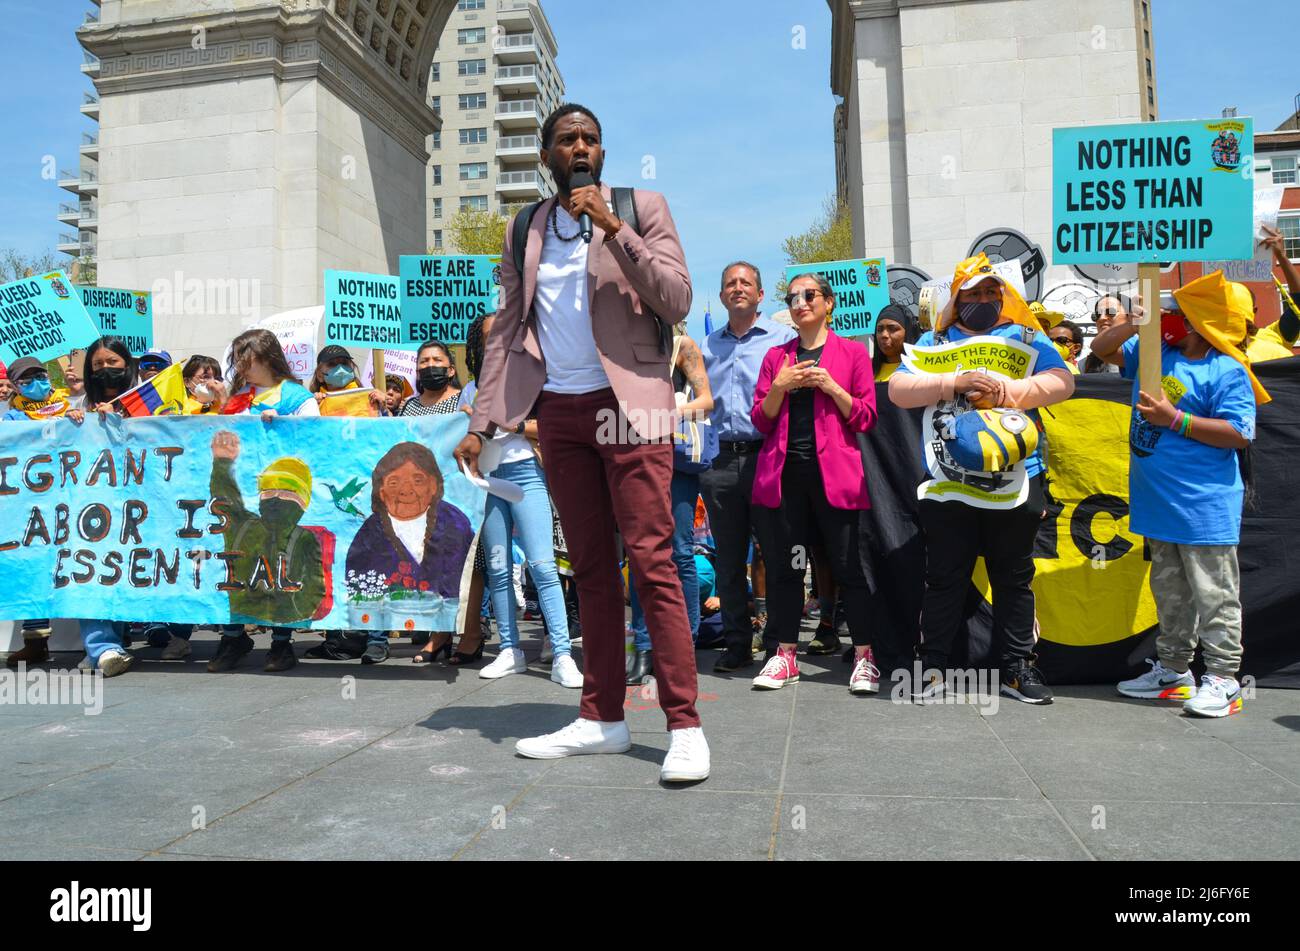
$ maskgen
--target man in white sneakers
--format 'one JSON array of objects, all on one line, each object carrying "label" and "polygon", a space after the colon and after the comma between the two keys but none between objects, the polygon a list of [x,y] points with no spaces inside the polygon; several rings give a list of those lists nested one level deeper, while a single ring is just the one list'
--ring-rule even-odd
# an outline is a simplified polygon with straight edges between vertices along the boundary
[{"label": "man in white sneakers", "polygon": [[571,103],[559,107],[543,124],[541,157],[554,174],[558,195],[520,213],[525,232],[516,240],[514,222],[507,232],[501,263],[501,302],[487,346],[468,434],[455,451],[459,461],[476,474],[481,447],[497,428],[513,429],[535,414],[552,497],[566,538],[579,594],[586,674],[579,719],[558,733],[518,741],[516,752],[531,759],[628,751],[632,742],[622,715],[625,696],[624,601],[615,548],[615,531],[623,537],[651,638],[660,704],[668,720],[670,747],[660,777],[666,782],[699,781],[709,776],[709,752],[695,707],[698,691],[695,657],[683,591],[672,557],[671,481],[676,417],[665,332],[689,313],[692,288],[680,241],[664,196],[654,192],[613,190],[599,182],[603,161],[600,124],[590,109]]}]

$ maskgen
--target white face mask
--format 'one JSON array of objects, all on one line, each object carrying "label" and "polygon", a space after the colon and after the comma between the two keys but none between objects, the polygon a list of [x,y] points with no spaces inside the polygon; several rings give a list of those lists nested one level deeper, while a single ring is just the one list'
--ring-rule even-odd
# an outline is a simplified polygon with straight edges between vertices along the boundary
[{"label": "white face mask", "polygon": [[193,387],[192,394],[195,399],[199,402],[205,404],[212,402],[215,396],[207,384],[200,382]]}]

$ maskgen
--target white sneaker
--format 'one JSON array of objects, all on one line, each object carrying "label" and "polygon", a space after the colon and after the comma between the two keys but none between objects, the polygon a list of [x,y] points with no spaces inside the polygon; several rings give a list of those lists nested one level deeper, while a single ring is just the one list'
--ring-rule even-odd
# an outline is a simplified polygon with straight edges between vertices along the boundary
[{"label": "white sneaker", "polygon": [[554,652],[550,637],[543,632],[542,639],[542,645],[539,660],[540,663],[545,664],[552,663],[554,658]]},{"label": "white sneaker", "polygon": [[869,653],[857,658],[851,675],[848,688],[851,693],[858,695],[878,693],[879,689],[880,670],[874,665],[872,655]]},{"label": "white sneaker", "polygon": [[127,671],[133,664],[135,659],[133,655],[123,650],[115,649],[108,649],[98,657],[98,668],[106,678],[117,676]]},{"label": "white sneaker", "polygon": [[555,657],[550,677],[552,681],[566,688],[582,688],[584,683],[584,678],[570,654],[566,653]]},{"label": "white sneaker", "polygon": [[661,770],[661,780],[665,782],[688,782],[704,780],[710,775],[710,751],[701,727],[675,729],[668,732],[671,737],[670,746]]},{"label": "white sneaker", "polygon": [[1147,672],[1135,678],[1121,682],[1117,686],[1117,691],[1124,696],[1140,699],[1176,700],[1187,700],[1194,697],[1197,691],[1194,677],[1189,671],[1180,673],[1165,667],[1159,659],[1147,659],[1152,668]]},{"label": "white sneaker", "polygon": [[161,655],[161,659],[168,660],[174,660],[183,659],[191,655],[192,649],[189,641],[172,634],[167,644],[162,650]]},{"label": "white sneaker", "polygon": [[503,648],[500,653],[494,661],[479,671],[479,677],[485,679],[498,679],[513,674],[526,672],[527,668],[524,652],[517,648]]},{"label": "white sneaker", "polygon": [[557,732],[537,737],[521,739],[516,744],[516,752],[525,757],[537,759],[553,759],[576,755],[626,752],[631,746],[630,733],[625,721],[609,722],[592,721],[580,718]]},{"label": "white sneaker", "polygon": [[1202,676],[1200,688],[1193,696],[1185,701],[1183,705],[1184,712],[1195,715],[1207,717],[1223,717],[1239,712],[1244,705],[1239,682],[1233,678],[1206,673]]}]

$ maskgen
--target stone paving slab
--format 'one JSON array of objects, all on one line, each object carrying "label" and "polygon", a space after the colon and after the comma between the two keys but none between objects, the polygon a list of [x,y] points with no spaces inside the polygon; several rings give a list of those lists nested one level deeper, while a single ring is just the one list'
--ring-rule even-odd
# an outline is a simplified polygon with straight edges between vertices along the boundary
[{"label": "stone paving slab", "polygon": [[[205,672],[217,639],[200,633],[189,662],[164,662],[142,649],[135,670],[104,683],[104,712],[87,717],[79,706],[0,705],[0,859],[94,860],[433,859],[698,859],[721,860],[945,858],[1072,859],[1300,858],[1300,691],[1259,690],[1240,715],[1213,722],[1118,696],[1110,685],[1061,687],[1052,706],[1032,707],[1010,701],[919,706],[891,701],[889,680],[876,697],[847,693],[848,669],[836,656],[803,659],[801,683],[773,693],[750,689],[758,665],[732,675],[711,674],[717,651],[700,651],[700,711],[713,754],[713,775],[704,783],[669,788],[657,780],[668,738],[652,685],[627,688],[624,708],[634,746],[626,755],[535,762],[514,755],[517,739],[560,728],[577,716],[581,692],[554,685],[537,659],[537,625],[524,625],[530,671],[489,682],[472,669],[410,665],[415,647],[401,642],[385,665],[305,660],[284,675],[261,670],[266,637],[240,669],[221,676]],[[73,669],[79,656],[59,655],[54,669]]]}]

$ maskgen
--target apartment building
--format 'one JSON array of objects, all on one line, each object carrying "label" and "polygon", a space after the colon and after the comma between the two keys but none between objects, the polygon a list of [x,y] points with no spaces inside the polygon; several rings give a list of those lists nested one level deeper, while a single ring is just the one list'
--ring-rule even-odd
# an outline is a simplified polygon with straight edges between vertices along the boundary
[{"label": "apartment building", "polygon": [[545,116],[564,101],[564,81],[555,63],[559,46],[538,0],[458,0],[440,40],[429,74],[429,102],[441,118],[441,129],[430,138],[427,183],[429,249],[435,253],[447,249],[446,224],[463,208],[502,214],[511,206],[532,202],[555,193],[554,179],[539,161],[540,133]]},{"label": "apartment building", "polygon": [[[99,135],[99,99],[94,91],[85,91],[79,110],[92,124],[81,136],[76,167],[58,169],[58,186],[69,193],[69,198],[59,204],[57,219],[65,229],[59,233],[57,249],[85,268],[95,264],[98,249]],[[82,73],[92,79],[98,75],[100,66],[98,58],[87,51],[83,51]],[[100,0],[90,0],[96,9],[84,13],[83,23],[98,22]]]}]

